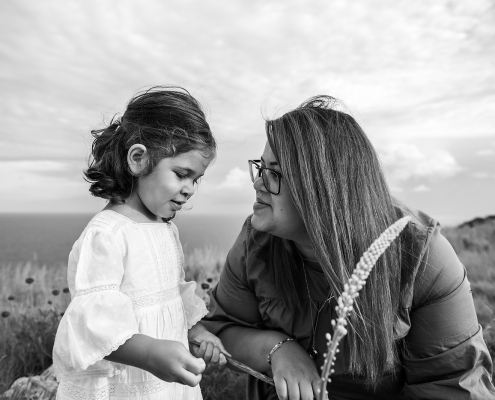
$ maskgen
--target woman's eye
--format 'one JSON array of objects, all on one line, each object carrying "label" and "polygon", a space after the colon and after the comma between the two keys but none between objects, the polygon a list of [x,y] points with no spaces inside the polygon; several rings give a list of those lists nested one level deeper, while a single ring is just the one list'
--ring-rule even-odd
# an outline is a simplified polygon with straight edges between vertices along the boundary
[{"label": "woman's eye", "polygon": [[178,172],[175,172],[175,173],[179,179],[185,179],[186,177],[187,176]]}]

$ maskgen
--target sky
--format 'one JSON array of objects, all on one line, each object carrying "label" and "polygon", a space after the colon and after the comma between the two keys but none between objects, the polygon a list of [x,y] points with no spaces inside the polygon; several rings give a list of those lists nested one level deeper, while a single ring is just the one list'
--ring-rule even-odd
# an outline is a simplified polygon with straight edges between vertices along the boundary
[{"label": "sky", "polygon": [[218,156],[206,174],[187,211],[190,215],[217,214],[250,214],[255,195],[247,170],[247,160],[260,157],[265,143],[264,118],[276,118],[314,95],[327,94],[342,100],[346,111],[356,118],[378,151],[393,194],[411,207],[421,209],[447,226],[495,213],[495,3],[491,0],[449,1],[358,0],[354,1],[240,1],[151,0],[144,2],[121,0],[51,1],[4,0],[0,4],[0,213],[98,212],[106,202],[90,196],[87,183],[81,178],[91,147],[90,130],[104,126],[116,114],[123,113],[127,101],[138,91],[156,85],[181,85],[190,91],[203,105],[219,145]]}]

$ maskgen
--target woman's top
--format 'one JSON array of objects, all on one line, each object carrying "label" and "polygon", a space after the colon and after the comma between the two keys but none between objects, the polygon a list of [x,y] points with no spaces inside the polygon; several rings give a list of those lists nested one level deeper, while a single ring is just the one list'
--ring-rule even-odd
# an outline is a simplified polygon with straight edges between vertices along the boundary
[{"label": "woman's top", "polygon": [[[412,252],[406,257],[414,269],[411,284],[403,286],[401,292],[404,307],[400,309],[394,328],[395,338],[405,344],[400,366],[384,374],[375,393],[367,387],[363,378],[349,375],[346,353],[347,335],[339,344],[340,349],[328,389],[329,399],[475,399],[480,400],[495,399],[495,390],[491,381],[492,363],[477,320],[470,287],[465,270],[449,243],[440,233],[439,224],[424,214],[418,213],[413,218],[414,241],[411,245]],[[302,304],[300,311],[293,313],[286,309],[276,291],[270,269],[270,235],[253,229],[249,216],[229,254],[218,284],[212,294],[209,313],[203,324],[216,335],[233,326],[280,331],[293,338],[309,352],[314,344],[319,355],[315,360],[319,372],[323,363],[322,354],[326,352],[326,333],[334,334],[330,321],[336,318],[336,298],[329,299],[329,286],[322,272],[305,266],[307,287],[301,271],[300,297]],[[277,399],[274,387],[249,376],[248,399]],[[319,317],[317,309],[322,308]]]},{"label": "woman's top", "polygon": [[55,373],[60,382],[56,399],[127,399],[131,398],[148,399],[202,399],[199,385],[193,388],[181,384],[164,382],[148,372],[141,369],[105,360],[107,356],[135,334],[139,333],[158,339],[180,341],[188,348],[187,331],[207,313],[206,305],[195,293],[196,283],[184,281],[183,256],[176,226],[172,223],[137,223],[111,210],[106,210],[97,214],[89,223],[73,247],[69,257],[68,270],[68,282],[72,299],[60,323],[56,336],[53,355]]}]

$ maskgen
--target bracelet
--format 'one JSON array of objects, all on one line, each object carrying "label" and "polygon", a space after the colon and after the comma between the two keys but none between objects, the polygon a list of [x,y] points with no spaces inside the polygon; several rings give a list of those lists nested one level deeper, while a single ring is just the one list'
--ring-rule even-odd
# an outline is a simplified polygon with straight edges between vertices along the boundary
[{"label": "bracelet", "polygon": [[267,360],[268,358],[268,364],[271,365],[271,359],[274,353],[282,346],[287,343],[291,341],[295,341],[295,339],[289,337],[281,341],[274,346],[268,355]]}]

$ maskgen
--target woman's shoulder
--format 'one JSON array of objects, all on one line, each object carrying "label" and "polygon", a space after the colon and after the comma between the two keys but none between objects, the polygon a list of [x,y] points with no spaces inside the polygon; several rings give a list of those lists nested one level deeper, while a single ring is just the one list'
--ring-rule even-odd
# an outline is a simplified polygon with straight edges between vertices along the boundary
[{"label": "woman's shoulder", "polygon": [[441,232],[441,226],[438,221],[423,212],[416,210],[407,209],[406,214],[411,216],[411,222],[407,234],[407,240],[404,244],[408,267],[412,267],[414,281],[412,308],[438,300],[450,293],[461,284],[465,277],[465,269],[450,243]]}]

